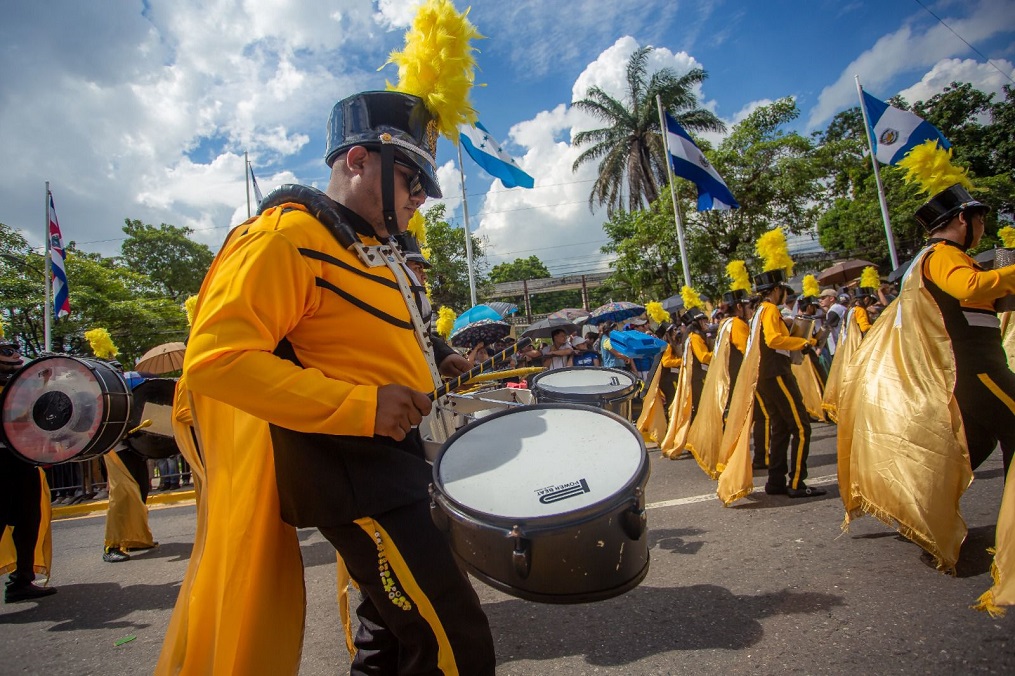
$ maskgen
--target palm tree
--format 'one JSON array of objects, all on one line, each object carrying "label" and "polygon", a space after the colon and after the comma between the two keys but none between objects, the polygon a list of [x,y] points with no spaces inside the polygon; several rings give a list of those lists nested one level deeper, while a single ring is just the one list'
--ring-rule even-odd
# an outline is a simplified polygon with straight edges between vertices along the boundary
[{"label": "palm tree", "polygon": [[647,76],[647,58],[653,47],[643,47],[633,52],[628,63],[626,75],[628,90],[624,101],[616,99],[597,86],[587,89],[586,98],[570,104],[577,109],[591,114],[609,125],[600,129],[578,132],[573,139],[576,146],[591,144],[573,163],[574,172],[582,165],[595,160],[600,160],[598,176],[589,198],[590,211],[597,205],[606,205],[608,216],[624,206],[626,187],[627,209],[634,212],[659,197],[659,186],[665,184],[666,167],[655,96],[660,95],[664,108],[688,131],[725,131],[726,127],[712,112],[699,107],[691,88],[704,81],[707,75],[703,69],[697,68],[680,77],[669,67]]}]

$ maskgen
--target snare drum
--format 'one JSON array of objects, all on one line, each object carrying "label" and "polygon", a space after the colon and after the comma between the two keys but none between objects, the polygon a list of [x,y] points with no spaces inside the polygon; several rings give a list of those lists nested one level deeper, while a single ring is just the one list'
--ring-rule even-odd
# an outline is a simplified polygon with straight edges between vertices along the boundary
[{"label": "snare drum", "polygon": [[541,372],[533,378],[531,388],[537,402],[583,404],[611,411],[630,421],[631,415],[631,400],[638,391],[639,381],[632,373],[615,369],[579,367],[570,367]]},{"label": "snare drum", "polygon": [[127,429],[132,397],[121,373],[108,363],[94,359],[55,355],[40,358],[27,364],[13,376],[0,396],[0,440],[18,456],[31,464],[46,465],[85,460],[103,454],[114,446]]},{"label": "snare drum", "polygon": [[649,475],[649,462],[642,437],[630,423],[600,408],[547,403],[497,412],[459,431],[446,442],[434,464],[430,503],[434,521],[449,537],[454,555],[473,575],[501,591],[528,600],[550,603],[581,603],[614,597],[636,587],[647,574],[649,561],[646,526],[644,489]]},{"label": "snare drum", "polygon": [[[172,457],[180,452],[175,440],[172,423],[173,400],[177,380],[155,378],[144,381],[132,389],[132,406],[128,430],[137,430],[124,439],[128,447],[144,457],[154,459],[162,459]],[[151,421],[150,425],[140,427],[143,421]]]}]

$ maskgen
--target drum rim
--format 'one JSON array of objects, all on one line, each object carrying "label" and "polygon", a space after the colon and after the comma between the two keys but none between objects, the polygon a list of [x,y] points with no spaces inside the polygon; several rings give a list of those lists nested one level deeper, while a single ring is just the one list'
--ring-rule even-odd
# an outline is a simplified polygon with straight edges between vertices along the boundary
[{"label": "drum rim", "polygon": [[541,390],[548,395],[573,397],[577,401],[602,401],[605,396],[612,397],[607,401],[624,400],[637,391],[639,381],[637,377],[629,371],[614,368],[602,367],[592,367],[572,366],[544,371],[535,375],[532,379],[530,388],[538,399],[539,385],[539,380],[544,377],[555,376],[567,371],[602,371],[614,373],[630,378],[631,382],[629,386],[617,390],[595,394],[587,393],[569,392],[558,389],[551,390],[545,387]]},{"label": "drum rim", "polygon": [[[632,500],[631,489],[647,483],[651,468],[646,445],[642,436],[630,421],[607,409],[583,404],[549,402],[515,407],[496,412],[458,430],[444,442],[433,463],[431,488],[433,492],[432,501],[445,503],[464,516],[481,519],[483,523],[509,529],[517,525],[528,533],[555,530],[561,526],[560,520],[564,517],[574,517],[580,515],[582,519],[592,519],[615,510],[619,504]],[[631,431],[641,450],[638,467],[629,480],[607,499],[574,509],[543,516],[513,517],[485,512],[464,504],[450,496],[439,476],[439,468],[447,451],[456,440],[473,428],[501,417],[526,411],[546,409],[585,410],[610,417],[621,423]]]},{"label": "drum rim", "polygon": [[[54,466],[60,464],[86,461],[100,456],[113,449],[126,432],[132,406],[131,388],[121,372],[107,362],[98,358],[61,354],[46,354],[25,363],[12,374],[0,392],[0,444],[9,452],[25,462],[40,467]],[[55,359],[67,359],[81,363],[94,372],[93,364],[98,364],[109,373],[115,374],[123,386],[123,392],[117,394],[124,395],[127,407],[123,429],[112,444],[103,451],[96,452],[94,445],[103,435],[97,435],[76,455],[66,460],[55,463],[41,461],[25,455],[16,449],[6,434],[2,416],[8,395],[12,391],[11,384],[22,372],[40,362]],[[103,425],[119,423],[103,419]],[[104,395],[116,394],[108,392]]]}]

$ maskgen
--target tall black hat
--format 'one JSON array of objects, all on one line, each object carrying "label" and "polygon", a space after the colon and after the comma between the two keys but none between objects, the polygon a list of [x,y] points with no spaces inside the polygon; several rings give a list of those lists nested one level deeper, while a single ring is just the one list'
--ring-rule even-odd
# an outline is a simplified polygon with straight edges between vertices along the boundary
[{"label": "tall black hat", "polygon": [[435,144],[428,141],[427,126],[434,118],[419,97],[399,92],[385,91],[361,92],[340,101],[333,108],[328,124],[328,135],[325,161],[330,168],[340,153],[358,144],[370,149],[379,149],[386,145],[397,149],[400,153],[422,172],[425,192],[429,197],[440,198],[442,194],[436,174]]},{"label": "tall black hat", "polygon": [[733,305],[739,303],[744,303],[749,300],[747,292],[741,288],[724,293],[722,298],[724,303],[728,305]]},{"label": "tall black hat", "polygon": [[766,271],[754,276],[753,281],[756,292],[766,292],[779,286],[783,286],[790,290],[792,290],[786,282],[785,270],[781,269]]},{"label": "tall black hat", "polygon": [[690,308],[684,312],[684,313],[681,317],[681,321],[684,325],[689,326],[695,321],[699,319],[707,319],[706,315],[698,308]]},{"label": "tall black hat", "polygon": [[973,198],[961,184],[955,184],[939,192],[917,210],[915,217],[918,222],[929,232],[945,225],[955,216],[968,209],[979,209],[985,212],[990,211],[990,207]]}]

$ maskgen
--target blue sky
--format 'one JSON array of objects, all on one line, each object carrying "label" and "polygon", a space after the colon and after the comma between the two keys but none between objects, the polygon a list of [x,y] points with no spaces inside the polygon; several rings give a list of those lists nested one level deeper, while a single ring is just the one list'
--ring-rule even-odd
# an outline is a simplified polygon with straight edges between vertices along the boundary
[{"label": "blue sky", "polygon": [[[396,75],[394,67],[377,70],[401,43],[415,3],[402,1],[332,0],[110,0],[101,3],[55,0],[44,3],[18,3],[5,10],[5,41],[0,50],[0,222],[22,229],[34,244],[42,243],[44,181],[50,180],[64,235],[85,249],[111,255],[118,251],[123,218],[193,227],[194,238],[216,249],[228,228],[246,218],[243,153],[250,152],[262,190],[291,181],[324,187],[328,172],[322,161],[325,122],[333,102],[359,90],[381,88]],[[573,173],[572,133],[592,124],[567,105],[594,83],[619,95],[626,59],[637,46],[654,45],[652,67],[703,68],[710,74],[699,93],[703,103],[731,126],[758,105],[794,95],[802,114],[794,127],[804,133],[823,128],[835,113],[856,103],[853,75],[858,73],[868,91],[884,99],[902,92],[910,101],[928,98],[953,80],[970,81],[986,91],[998,91],[1015,73],[1015,0],[896,0],[833,2],[826,0],[713,1],[605,0],[516,0],[511,3],[476,0],[469,16],[487,38],[477,42],[479,71],[472,99],[483,123],[536,179],[536,188],[506,191],[465,158],[471,228],[487,242],[489,264],[537,254],[557,274],[599,270],[608,262],[601,256],[603,212],[590,213],[586,202],[595,168]],[[461,223],[461,198],[455,148],[442,140],[437,158],[450,212]]]}]

